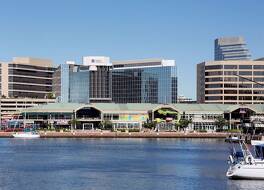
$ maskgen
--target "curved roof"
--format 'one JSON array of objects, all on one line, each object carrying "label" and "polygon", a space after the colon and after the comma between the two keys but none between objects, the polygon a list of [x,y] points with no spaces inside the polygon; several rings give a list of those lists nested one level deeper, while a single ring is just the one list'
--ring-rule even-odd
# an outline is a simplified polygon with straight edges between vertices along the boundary
[{"label": "curved roof", "polygon": [[247,108],[257,113],[264,113],[264,104],[248,105],[244,105],[222,104],[170,104],[166,105],[162,104],[138,103],[117,104],[115,103],[94,103],[90,104],[68,103],[47,103],[49,104],[44,104],[29,108],[23,110],[20,112],[35,113],[46,112],[55,113],[53,112],[60,113],[71,113],[80,109],[87,107],[92,107],[99,110],[104,113],[146,113],[149,111],[154,111],[161,108],[171,108],[181,113],[185,112],[188,113],[214,113],[219,114],[224,113],[228,113],[240,108]]}]

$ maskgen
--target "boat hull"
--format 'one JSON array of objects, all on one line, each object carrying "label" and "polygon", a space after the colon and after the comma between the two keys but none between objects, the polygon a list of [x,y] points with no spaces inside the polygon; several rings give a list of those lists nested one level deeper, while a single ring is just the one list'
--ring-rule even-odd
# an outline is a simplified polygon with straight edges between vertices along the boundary
[{"label": "boat hull", "polygon": [[255,164],[253,165],[237,165],[230,167],[226,174],[227,177],[231,179],[253,179],[264,180],[264,164],[260,164],[256,165]]},{"label": "boat hull", "polygon": [[40,135],[39,134],[25,133],[16,133],[12,135],[14,138],[40,138]]}]

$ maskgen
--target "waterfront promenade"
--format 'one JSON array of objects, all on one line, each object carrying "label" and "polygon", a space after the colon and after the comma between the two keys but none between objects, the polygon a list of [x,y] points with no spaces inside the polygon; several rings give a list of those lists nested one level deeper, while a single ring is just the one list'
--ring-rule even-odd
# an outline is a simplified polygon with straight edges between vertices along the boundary
[{"label": "waterfront promenade", "polygon": [[[41,131],[40,133],[40,137],[43,138],[224,138],[229,134],[225,133],[197,133],[199,132],[194,133],[174,132],[133,132],[129,133],[125,132],[112,132],[104,131],[100,132],[100,131],[84,131],[62,132],[55,132],[51,131],[47,132]],[[0,138],[12,138],[12,132],[0,132]]]}]

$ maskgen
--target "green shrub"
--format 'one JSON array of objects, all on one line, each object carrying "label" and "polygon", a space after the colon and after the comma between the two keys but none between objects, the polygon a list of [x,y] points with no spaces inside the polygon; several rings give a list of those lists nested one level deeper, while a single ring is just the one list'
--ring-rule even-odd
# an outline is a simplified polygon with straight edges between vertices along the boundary
[{"label": "green shrub", "polygon": [[140,130],[138,129],[129,129],[129,132],[140,132]]}]

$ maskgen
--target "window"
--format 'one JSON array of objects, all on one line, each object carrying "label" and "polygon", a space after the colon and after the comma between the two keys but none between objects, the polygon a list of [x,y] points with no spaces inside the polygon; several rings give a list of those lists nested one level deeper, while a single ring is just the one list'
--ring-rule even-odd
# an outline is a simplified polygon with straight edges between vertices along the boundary
[{"label": "window", "polygon": [[252,100],[252,96],[241,96],[240,95],[239,100]]},{"label": "window", "polygon": [[224,90],[224,93],[227,94],[237,94],[237,90]]},{"label": "window", "polygon": [[239,94],[252,94],[252,91],[250,90],[239,90]]},{"label": "window", "polygon": [[252,65],[239,65],[239,69],[252,69]]},{"label": "window", "polygon": [[237,88],[237,84],[224,84],[224,87],[227,88]]},{"label": "window", "polygon": [[222,96],[207,96],[206,95],[205,100],[222,100]]},{"label": "window", "polygon": [[222,84],[207,84],[206,83],[205,88],[222,88]]},{"label": "window", "polygon": [[237,71],[224,71],[224,75],[237,75]]},{"label": "window", "polygon": [[207,90],[206,89],[205,94],[222,94],[222,90]]},{"label": "window", "polygon": [[227,69],[237,69],[237,65],[225,65],[224,68]]},{"label": "window", "polygon": [[254,65],[253,68],[256,69],[263,69],[264,71],[264,65]]},{"label": "window", "polygon": [[212,76],[221,75],[224,73],[221,71],[215,71],[213,72],[205,72],[205,76]]},{"label": "window", "polygon": [[237,81],[237,77],[226,77],[225,76],[224,81]]},{"label": "window", "polygon": [[239,75],[252,75],[252,72],[250,71],[239,71]]},{"label": "window", "polygon": [[237,100],[237,96],[226,96],[225,95],[224,100]]},{"label": "window", "polygon": [[224,67],[221,65],[211,65],[209,66],[205,66],[205,70],[212,70],[221,69]]},{"label": "window", "polygon": [[205,82],[215,82],[222,81],[223,80],[221,76],[221,78],[219,77],[215,78],[205,78]]}]

